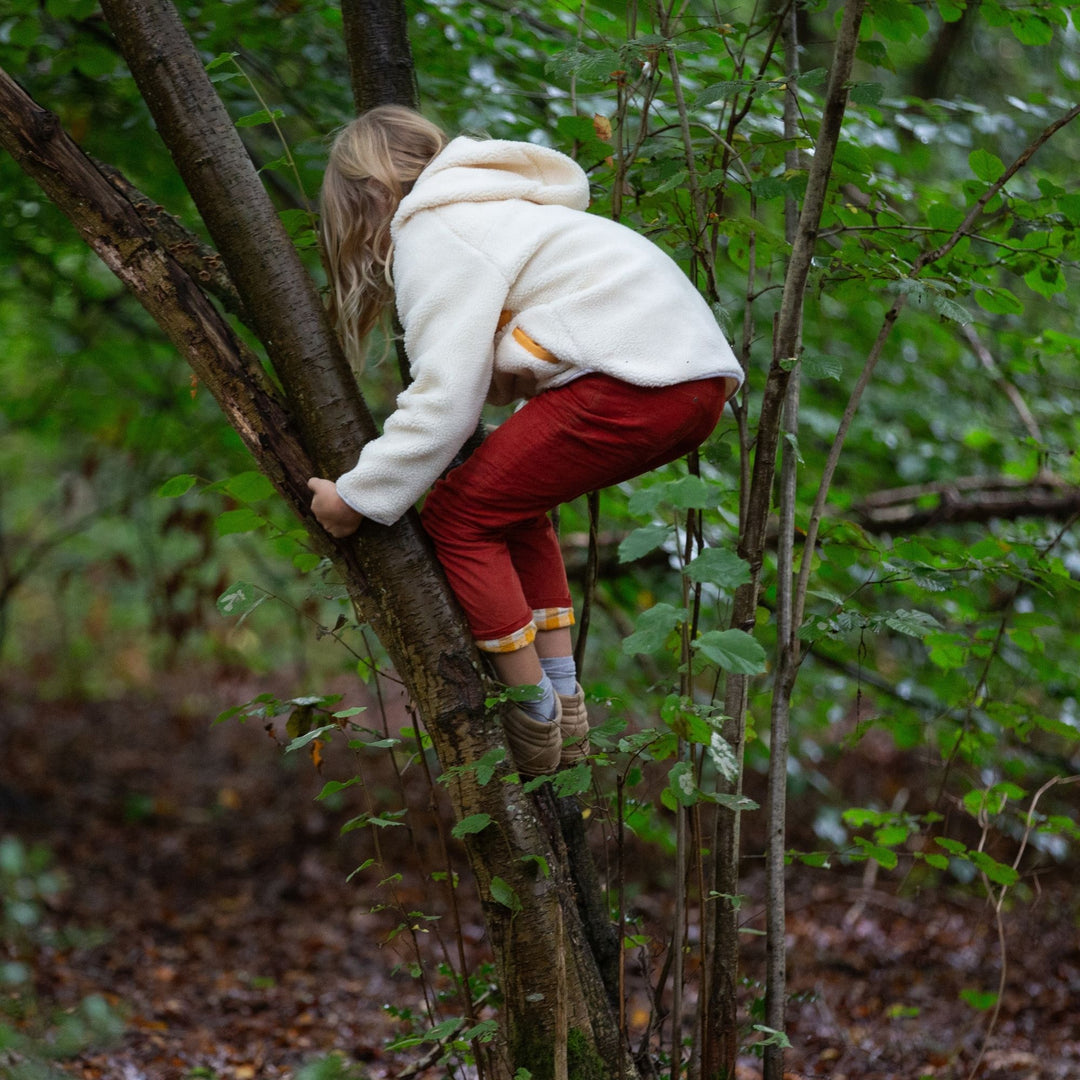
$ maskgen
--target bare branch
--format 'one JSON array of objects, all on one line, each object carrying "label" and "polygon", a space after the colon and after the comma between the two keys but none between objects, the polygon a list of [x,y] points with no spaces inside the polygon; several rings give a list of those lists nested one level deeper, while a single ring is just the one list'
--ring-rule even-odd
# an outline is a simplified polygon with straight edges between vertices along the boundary
[{"label": "bare branch", "polygon": [[1043,440],[1039,426],[1016,385],[1003,376],[994,358],[971,325],[964,325],[962,332],[983,366],[991,376],[996,384],[1010,401],[1029,434],[1036,442],[1041,444]]},{"label": "bare branch", "polygon": [[[956,481],[907,487],[871,496],[853,510],[854,518],[864,527],[877,532],[908,532],[940,525],[953,525],[1033,517],[1065,521],[1080,512],[1080,488],[1050,481],[1016,481],[1009,478],[961,478]],[[923,506],[927,496],[937,497],[934,506]]]}]

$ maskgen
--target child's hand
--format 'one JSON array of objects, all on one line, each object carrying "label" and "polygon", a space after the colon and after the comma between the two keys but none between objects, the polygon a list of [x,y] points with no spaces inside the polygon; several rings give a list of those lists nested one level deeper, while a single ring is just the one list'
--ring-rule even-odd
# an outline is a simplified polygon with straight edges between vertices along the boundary
[{"label": "child's hand", "polygon": [[335,538],[344,538],[355,532],[363,517],[342,500],[338,494],[334,483],[326,479],[311,477],[308,482],[308,486],[314,493],[311,505],[313,514],[326,531]]}]

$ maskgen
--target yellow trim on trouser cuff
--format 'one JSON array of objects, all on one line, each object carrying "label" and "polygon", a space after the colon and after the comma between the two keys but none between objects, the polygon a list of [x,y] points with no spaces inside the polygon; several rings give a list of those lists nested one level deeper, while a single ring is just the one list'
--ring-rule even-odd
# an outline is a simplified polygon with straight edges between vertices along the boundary
[{"label": "yellow trim on trouser cuff", "polygon": [[520,629],[509,635],[493,639],[476,639],[475,644],[480,651],[492,653],[509,653],[525,647],[534,641],[537,630],[536,624],[531,621]]},{"label": "yellow trim on trouser cuff", "polygon": [[575,622],[573,609],[566,607],[553,607],[533,610],[533,617],[536,627],[540,630],[551,630],[573,626]]}]

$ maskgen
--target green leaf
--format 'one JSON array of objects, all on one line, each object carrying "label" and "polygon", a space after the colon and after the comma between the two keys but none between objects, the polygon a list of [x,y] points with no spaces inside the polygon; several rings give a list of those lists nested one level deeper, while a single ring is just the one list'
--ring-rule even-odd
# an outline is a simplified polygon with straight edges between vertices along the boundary
[{"label": "green leaf", "polygon": [[864,105],[876,105],[882,98],[884,94],[884,86],[877,82],[855,83],[850,90],[849,95],[851,102]]},{"label": "green leaf", "polygon": [[361,782],[361,777],[353,777],[345,781],[328,781],[316,797],[316,800],[322,800],[330,796]]},{"label": "green leaf", "polygon": [[236,119],[235,126],[240,127],[251,127],[260,125],[284,118],[285,114],[280,108],[270,109],[264,108]]},{"label": "green leaf", "polygon": [[710,85],[698,93],[693,101],[696,106],[708,105],[721,100],[727,100],[751,88],[755,83],[751,80],[730,80]]},{"label": "green leaf", "polygon": [[791,852],[790,857],[797,860],[805,865],[817,868],[830,868],[832,855],[828,852]]},{"label": "green leaf", "polygon": [[165,482],[159,489],[157,493],[160,498],[175,498],[181,496],[187,492],[198,482],[198,478],[191,474],[180,474]]},{"label": "green leaf", "polygon": [[233,584],[217,598],[217,608],[222,615],[240,617],[241,621],[265,601],[270,595],[259,586],[249,582],[240,581]]},{"label": "green leaf", "polygon": [[491,1041],[498,1032],[498,1021],[494,1019],[487,1019],[461,1032],[460,1037],[461,1041],[470,1042],[476,1040],[486,1043]]},{"label": "green leaf", "polygon": [[874,838],[875,843],[883,847],[894,847],[905,842],[911,834],[911,828],[904,824],[891,824],[883,827],[875,831]]},{"label": "green leaf", "polygon": [[935,617],[925,612],[900,609],[889,614],[885,620],[885,624],[890,628],[906,635],[917,638],[924,638],[933,631],[940,628],[940,624]]},{"label": "green leaf", "polygon": [[527,854],[520,857],[520,861],[534,866],[541,877],[546,878],[550,877],[550,867],[547,860],[543,856],[535,854]]},{"label": "green leaf", "polygon": [[255,531],[261,528],[265,523],[264,519],[249,508],[244,507],[237,509],[225,511],[218,516],[216,523],[217,532],[219,536],[224,536]]},{"label": "green leaf", "polygon": [[1031,290],[1048,299],[1066,290],[1067,282],[1059,266],[1047,260],[1040,260],[1039,264],[1024,276],[1024,282]]},{"label": "green leaf", "polygon": [[968,645],[965,639],[958,634],[942,633],[930,633],[925,636],[924,641],[928,649],[929,660],[939,668],[944,671],[954,670],[963,667],[967,662],[969,655]]},{"label": "green leaf", "polygon": [[674,527],[669,525],[653,524],[634,530],[619,543],[618,552],[620,563],[633,562],[666,543],[674,534]]},{"label": "green leaf", "polygon": [[424,1042],[441,1042],[453,1036],[465,1023],[465,1017],[452,1017],[444,1020],[430,1029],[424,1036]]},{"label": "green leaf", "polygon": [[520,900],[515,892],[509,884],[499,876],[491,878],[490,887],[492,898],[498,903],[514,912],[519,912],[523,909]]},{"label": "green leaf", "polygon": [[451,832],[454,838],[460,839],[467,835],[478,833],[490,825],[493,819],[486,813],[477,813],[464,818],[454,826]]},{"label": "green leaf", "polygon": [[961,304],[935,291],[931,296],[931,304],[935,311],[943,317],[964,326],[972,321],[970,313]]},{"label": "green leaf", "polygon": [[238,500],[249,503],[258,501],[274,494],[274,487],[267,477],[260,472],[253,470],[241,473],[228,479],[224,485],[224,489]]},{"label": "green leaf", "polygon": [[962,842],[945,837],[934,837],[935,843],[951,854],[958,856],[966,856],[968,849],[966,845]]},{"label": "green leaf", "polygon": [[969,166],[976,177],[981,180],[992,183],[998,180],[1004,174],[1005,166],[1001,159],[992,153],[983,149],[978,149],[971,152],[968,157]]},{"label": "green leaf", "polygon": [[860,828],[867,825],[880,826],[886,823],[891,815],[885,812],[862,807],[852,807],[845,810],[842,815],[843,820],[853,828]]},{"label": "green leaf", "polygon": [[995,1006],[998,996],[995,992],[981,991],[975,988],[965,988],[960,991],[960,998],[967,1004],[980,1011],[988,1011]]},{"label": "green leaf", "polygon": [[638,618],[636,630],[623,641],[622,651],[627,655],[657,652],[662,648],[669,636],[687,617],[687,609],[677,608],[667,603],[659,603],[644,611]]},{"label": "green leaf", "polygon": [[237,52],[227,52],[218,55],[206,64],[206,71],[212,71],[226,64],[231,63],[238,54]]},{"label": "green leaf", "polygon": [[898,857],[895,851],[870,842],[861,837],[855,837],[855,842],[862,850],[864,856],[873,860],[886,869],[894,869],[898,863]]},{"label": "green leaf", "polygon": [[828,75],[828,69],[824,67],[818,67],[799,74],[797,79],[799,87],[806,89],[818,87],[822,87],[826,84]]},{"label": "green leaf", "polygon": [[725,589],[735,589],[751,580],[749,564],[734,552],[725,548],[708,548],[703,551],[686,566],[686,572],[692,581],[712,584]]},{"label": "green leaf", "polygon": [[592,785],[592,770],[588,761],[581,761],[571,768],[560,770],[551,781],[556,797],[568,797],[582,794],[590,789]]},{"label": "green leaf", "polygon": [[651,189],[651,194],[655,195],[665,193],[674,189],[682,187],[686,184],[689,174],[687,170],[683,169],[673,174],[660,184]]},{"label": "green leaf", "polygon": [[986,311],[992,314],[1023,314],[1024,306],[1016,296],[1009,290],[1003,287],[983,287],[975,290],[974,297],[977,304]]},{"label": "green leaf", "polygon": [[652,515],[660,504],[665,504],[677,509],[713,509],[721,502],[726,489],[718,484],[694,475],[689,475],[676,480],[652,484],[633,493],[629,500],[630,513],[637,515]]},{"label": "green leaf", "polygon": [[1028,46],[1046,46],[1052,42],[1054,33],[1052,24],[1035,12],[1028,12],[1021,10],[1009,11],[1009,25],[1014,35],[1021,44]]},{"label": "green leaf", "polygon": [[669,791],[672,799],[679,805],[685,808],[693,805],[700,801],[700,792],[694,781],[694,769],[692,763],[685,761],[679,761],[669,770],[667,791]]},{"label": "green leaf", "polygon": [[701,652],[704,656],[723,670],[738,674],[754,675],[762,673],[766,667],[766,657],[764,649],[752,636],[739,629],[730,629],[723,631],[710,631],[702,635],[692,643],[693,647]]},{"label": "green leaf", "polygon": [[842,361],[834,356],[806,353],[801,358],[801,369],[804,376],[817,379],[827,378],[838,381],[842,375],[843,367]]},{"label": "green leaf", "polygon": [[1059,194],[1056,201],[1058,209],[1063,213],[1071,225],[1075,226],[1080,225],[1080,193]]},{"label": "green leaf", "polygon": [[1019,879],[1019,874],[1012,866],[999,862],[983,851],[972,850],[967,853],[970,861],[994,883],[1004,886],[1014,886]]},{"label": "green leaf", "polygon": [[327,733],[338,730],[337,726],[333,724],[328,724],[317,727],[300,736],[291,740],[286,746],[284,752],[289,753],[301,749]]}]

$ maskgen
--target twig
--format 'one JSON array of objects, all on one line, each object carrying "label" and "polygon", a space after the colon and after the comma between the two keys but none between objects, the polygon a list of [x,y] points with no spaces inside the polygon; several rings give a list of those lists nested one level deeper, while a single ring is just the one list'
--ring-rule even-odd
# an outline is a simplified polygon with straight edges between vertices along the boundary
[{"label": "twig", "polygon": [[[999,1017],[1008,974],[1006,942],[1002,909],[1009,885],[1002,885],[1000,892],[995,899],[992,886],[985,872],[980,872],[988,895],[993,899],[1001,968],[996,999],[979,1052],[966,1080],[974,1080],[984,1057],[992,1034]],[[1070,784],[1080,781],[1080,774],[1068,777],[1054,776],[1044,783],[1033,795],[1028,811],[1025,830],[1012,865],[1014,871],[1018,869],[1031,834],[1036,806],[1044,793],[1059,783]],[[983,827],[978,850],[983,850],[989,826],[985,808],[979,813]]]},{"label": "twig", "polygon": [[1003,376],[992,355],[971,325],[965,325],[961,330],[983,366],[991,376],[996,384],[1008,398],[1020,417],[1030,436],[1038,443],[1043,443],[1043,437],[1038,424],[1015,384]]}]

